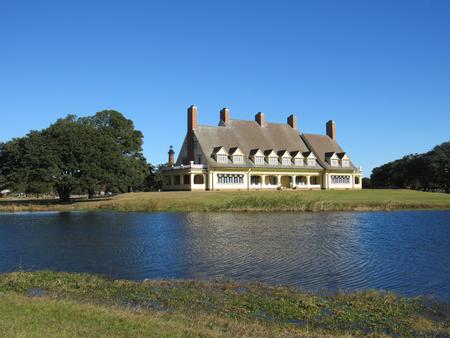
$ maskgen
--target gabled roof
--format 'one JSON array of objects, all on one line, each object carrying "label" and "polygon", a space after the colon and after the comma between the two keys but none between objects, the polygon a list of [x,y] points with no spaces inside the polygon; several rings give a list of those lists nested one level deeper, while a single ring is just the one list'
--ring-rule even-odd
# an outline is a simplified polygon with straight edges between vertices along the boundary
[{"label": "gabled roof", "polygon": [[249,160],[252,151],[258,149],[268,150],[273,149],[276,151],[281,150],[285,150],[289,152],[295,151],[299,151],[303,152],[310,151],[300,136],[297,130],[286,124],[266,123],[263,128],[256,121],[232,120],[225,126],[199,126],[193,131],[197,140],[211,167],[225,166],[216,162],[211,156],[215,147],[221,146],[227,149],[235,147],[239,147],[244,154],[244,164],[227,164],[226,167],[264,167],[269,165],[263,164],[258,165]]},{"label": "gabled roof", "polygon": [[224,153],[228,154],[224,148],[223,146],[216,146],[218,147],[214,147],[212,153],[212,155],[214,155],[222,151],[222,153]]},{"label": "gabled roof", "polygon": [[340,154],[344,153],[343,149],[339,145],[337,142],[326,135],[310,134],[302,134],[301,136],[303,140],[308,147],[313,150],[317,157],[317,159],[322,167],[333,170],[333,171],[340,170],[346,171],[351,170],[358,170],[351,162],[349,167],[333,167],[326,161],[327,153],[333,153]]},{"label": "gabled roof", "polygon": [[316,158],[316,157],[312,151],[306,151],[308,152],[303,152],[303,156],[306,158]]},{"label": "gabled roof", "polygon": [[229,149],[229,154],[231,155],[238,154],[240,155],[244,153],[240,150],[240,148],[238,147],[233,147]]},{"label": "gabled roof", "polygon": [[267,157],[277,157],[277,156],[276,152],[272,149],[269,149],[264,151],[264,155]]},{"label": "gabled roof", "polygon": [[325,158],[338,158],[338,155],[334,152],[326,152],[325,154]]},{"label": "gabled roof", "polygon": [[296,158],[304,158],[304,157],[301,151],[293,151],[291,152],[290,153],[291,157]]},{"label": "gabled roof", "polygon": [[254,149],[251,149],[250,152],[249,156],[252,157],[259,155],[260,156],[264,156],[264,153],[258,148]]},{"label": "gabled roof", "polygon": [[291,157],[290,153],[286,150],[281,150],[277,152],[278,157],[289,157],[289,158]]}]

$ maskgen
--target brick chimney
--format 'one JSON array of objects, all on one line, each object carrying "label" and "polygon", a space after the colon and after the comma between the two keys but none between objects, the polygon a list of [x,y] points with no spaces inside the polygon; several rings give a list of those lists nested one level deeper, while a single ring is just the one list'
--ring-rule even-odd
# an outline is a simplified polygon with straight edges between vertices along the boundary
[{"label": "brick chimney", "polygon": [[258,112],[255,116],[255,121],[262,127],[264,126],[265,122],[264,117],[264,113],[260,112]]},{"label": "brick chimney", "polygon": [[198,125],[198,115],[197,110],[198,110],[196,106],[192,105],[187,110],[187,144],[188,160],[187,158],[188,163],[191,161],[195,161],[194,156],[194,130],[197,129]]},{"label": "brick chimney", "polygon": [[326,133],[331,139],[336,140],[336,123],[334,121],[330,120],[326,123]]},{"label": "brick chimney", "polygon": [[170,145],[168,155],[169,155],[168,160],[168,165],[169,167],[173,167],[175,163],[175,150],[174,152],[173,147],[174,146]]},{"label": "brick chimney", "polygon": [[297,129],[297,121],[296,116],[292,114],[293,115],[291,115],[287,118],[287,122],[293,129]]},{"label": "brick chimney", "polygon": [[220,112],[220,121],[224,123],[224,124],[228,124],[230,121],[230,110],[227,108],[223,108]]}]

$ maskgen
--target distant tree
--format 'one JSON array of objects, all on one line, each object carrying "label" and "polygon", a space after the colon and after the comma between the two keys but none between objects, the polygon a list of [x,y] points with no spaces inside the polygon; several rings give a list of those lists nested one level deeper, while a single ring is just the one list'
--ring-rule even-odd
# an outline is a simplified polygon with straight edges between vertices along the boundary
[{"label": "distant tree", "polygon": [[166,166],[163,164],[161,164],[156,167],[150,164],[149,165],[149,173],[146,178],[144,184],[144,190],[149,191],[158,191],[163,188],[162,187],[162,168]]},{"label": "distant tree", "polygon": [[364,177],[362,180],[362,188],[365,189],[370,189],[372,188],[371,179],[367,177]]},{"label": "distant tree", "polygon": [[421,154],[413,154],[405,156],[401,159],[390,162],[374,169],[371,178],[371,182],[374,187],[381,188],[405,188],[429,191],[441,191],[450,192],[450,176],[449,172],[450,160],[450,142],[445,142],[427,153]]},{"label": "distant tree", "polygon": [[39,194],[55,190],[58,194],[61,201],[68,202],[73,192],[87,192],[90,198],[94,197],[95,192],[104,189],[117,192],[133,191],[136,187],[140,187],[148,173],[148,166],[142,154],[141,149],[143,139],[142,133],[134,130],[133,123],[123,117],[119,112],[99,113],[91,118],[77,118],[74,114],[58,120],[49,127],[41,131],[33,131],[25,136],[0,145],[0,175],[7,181],[6,185],[16,191]]}]

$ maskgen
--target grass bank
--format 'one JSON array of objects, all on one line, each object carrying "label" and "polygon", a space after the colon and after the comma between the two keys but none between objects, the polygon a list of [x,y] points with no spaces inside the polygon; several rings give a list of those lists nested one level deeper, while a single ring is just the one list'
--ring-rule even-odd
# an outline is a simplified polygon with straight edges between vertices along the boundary
[{"label": "grass bank", "polygon": [[449,306],[428,300],[405,298],[392,294],[370,291],[329,296],[306,293],[290,287],[273,287],[256,284],[237,284],[232,282],[160,281],[135,282],[122,280],[109,280],[96,276],[42,271],[38,272],[17,272],[0,275],[0,330],[3,337],[97,337],[101,336],[116,337],[282,337],[361,335],[388,336],[450,336]]},{"label": "grass bank", "polygon": [[340,211],[355,210],[359,211],[372,210],[421,209],[450,209],[450,194],[422,192],[409,190],[372,190],[350,191],[325,191],[259,191],[179,192],[155,192],[123,194],[112,198],[91,201],[85,200],[76,200],[69,204],[61,204],[55,200],[22,200],[0,199],[0,211],[51,211],[92,210],[145,211]]}]

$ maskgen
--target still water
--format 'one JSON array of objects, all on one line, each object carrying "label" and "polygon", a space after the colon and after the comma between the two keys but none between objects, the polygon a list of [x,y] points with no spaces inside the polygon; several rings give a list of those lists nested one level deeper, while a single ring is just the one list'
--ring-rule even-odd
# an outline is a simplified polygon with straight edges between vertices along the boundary
[{"label": "still water", "polygon": [[348,290],[372,288],[390,290],[406,295],[431,295],[440,300],[450,300],[450,211],[401,211],[396,212],[282,213],[121,213],[115,212],[79,213],[36,213],[0,214],[0,272],[43,269],[96,273],[115,278],[135,279],[154,278],[177,278],[200,279],[222,278],[244,281],[257,281],[274,284],[295,284],[307,290]]}]

